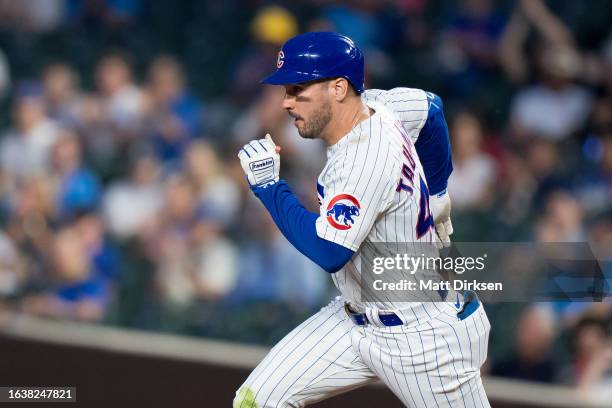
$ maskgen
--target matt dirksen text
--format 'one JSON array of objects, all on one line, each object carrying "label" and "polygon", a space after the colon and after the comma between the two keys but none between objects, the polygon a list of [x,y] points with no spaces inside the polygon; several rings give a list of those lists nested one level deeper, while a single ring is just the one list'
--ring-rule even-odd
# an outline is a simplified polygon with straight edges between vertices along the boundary
[{"label": "matt dirksen text", "polygon": [[401,291],[448,290],[452,289],[458,291],[468,290],[485,291],[499,291],[503,290],[503,284],[500,282],[478,282],[474,280],[469,281],[465,280],[441,281],[427,280],[416,281],[402,280],[395,282],[385,282],[381,280],[375,280],[373,283],[373,288],[378,291],[390,290],[393,291]]}]

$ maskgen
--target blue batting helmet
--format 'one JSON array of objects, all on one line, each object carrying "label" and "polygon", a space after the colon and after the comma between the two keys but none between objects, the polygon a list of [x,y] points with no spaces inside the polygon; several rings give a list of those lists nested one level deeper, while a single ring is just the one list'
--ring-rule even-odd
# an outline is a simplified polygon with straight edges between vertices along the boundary
[{"label": "blue batting helmet", "polygon": [[362,51],[357,47],[351,39],[341,34],[332,32],[310,32],[289,39],[282,47],[278,54],[277,69],[274,73],[265,78],[260,82],[275,85],[282,85],[299,83],[329,78],[342,77],[348,80],[357,93],[361,94],[364,90],[364,59]]}]

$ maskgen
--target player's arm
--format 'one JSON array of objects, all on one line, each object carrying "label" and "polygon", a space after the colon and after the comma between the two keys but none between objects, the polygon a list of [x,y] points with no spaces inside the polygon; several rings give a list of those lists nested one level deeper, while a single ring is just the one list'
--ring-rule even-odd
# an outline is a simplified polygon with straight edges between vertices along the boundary
[{"label": "player's arm", "polygon": [[434,219],[437,236],[443,246],[450,245],[450,236],[453,231],[450,218],[451,202],[447,190],[448,179],[453,169],[452,165],[450,141],[448,127],[444,116],[442,99],[431,92],[426,92],[428,103],[428,115],[415,143],[415,148],[422,164],[430,194],[430,206]]},{"label": "player's arm", "polygon": [[429,104],[428,112],[426,121],[419,133],[415,144],[415,148],[422,164],[431,196],[435,196],[446,192],[448,179],[453,169],[451,157],[451,151],[449,133],[448,127],[444,116],[442,99],[434,93],[426,92]]},{"label": "player's arm", "polygon": [[378,90],[370,90],[370,98],[382,101],[393,110],[405,131],[411,136],[423,168],[430,193],[430,207],[434,217],[438,244],[446,246],[451,245],[449,235],[452,234],[452,225],[450,221],[450,199],[447,193],[447,183],[452,170],[451,152],[448,128],[444,115],[442,101],[440,97],[432,93],[416,89],[399,87],[388,91]]},{"label": "player's arm", "polygon": [[319,237],[316,230],[316,223],[319,215],[308,211],[298,200],[285,181],[279,179],[280,157],[276,147],[269,136],[264,139],[250,142],[243,147],[238,155],[252,190],[256,196],[260,199],[269,212],[279,229],[291,244],[302,253],[329,273],[338,272],[352,257],[355,252],[346,247]]},{"label": "player's arm", "polygon": [[354,251],[330,241],[319,237],[316,230],[316,223],[319,215],[306,210],[283,179],[273,184],[261,187],[252,187],[253,191],[267,209],[282,233],[299,251],[329,273],[337,272],[353,257]]}]

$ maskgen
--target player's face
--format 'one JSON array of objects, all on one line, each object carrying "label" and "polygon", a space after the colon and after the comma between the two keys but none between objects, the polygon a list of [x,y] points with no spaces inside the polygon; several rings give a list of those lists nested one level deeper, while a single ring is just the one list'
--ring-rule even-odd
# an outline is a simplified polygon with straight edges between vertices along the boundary
[{"label": "player's face", "polygon": [[285,96],[283,102],[283,107],[294,120],[294,124],[302,138],[312,139],[319,136],[332,119],[332,113],[330,97],[328,91],[328,86],[327,82],[316,82],[312,83],[285,85]]}]

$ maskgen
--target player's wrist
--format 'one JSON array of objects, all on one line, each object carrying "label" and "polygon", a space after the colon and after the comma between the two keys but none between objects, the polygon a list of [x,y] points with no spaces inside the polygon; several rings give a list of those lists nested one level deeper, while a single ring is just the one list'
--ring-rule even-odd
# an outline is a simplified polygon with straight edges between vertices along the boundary
[{"label": "player's wrist", "polygon": [[271,187],[275,185],[281,181],[281,180],[277,178],[277,179],[270,180],[262,183],[253,185],[254,184],[249,184],[252,191],[255,192],[259,190],[264,190]]}]

